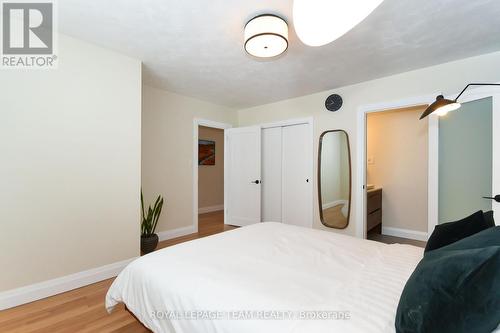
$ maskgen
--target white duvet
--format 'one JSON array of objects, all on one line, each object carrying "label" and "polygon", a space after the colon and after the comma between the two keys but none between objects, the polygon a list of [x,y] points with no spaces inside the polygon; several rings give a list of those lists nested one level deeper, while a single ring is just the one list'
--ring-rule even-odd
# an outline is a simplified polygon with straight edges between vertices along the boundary
[{"label": "white duvet", "polygon": [[395,315],[400,295],[407,280],[423,255],[423,249],[407,245],[388,245],[323,231],[303,228],[276,223],[260,223],[159,250],[135,260],[122,271],[111,286],[106,297],[106,307],[110,312],[117,303],[123,302],[143,324],[155,332],[184,333],[207,332],[245,333],[316,332],[362,333],[377,332],[394,332]]}]

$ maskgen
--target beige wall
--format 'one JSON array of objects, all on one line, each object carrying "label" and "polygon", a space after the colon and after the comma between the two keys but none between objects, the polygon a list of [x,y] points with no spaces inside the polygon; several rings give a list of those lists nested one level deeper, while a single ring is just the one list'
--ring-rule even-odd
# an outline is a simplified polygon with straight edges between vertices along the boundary
[{"label": "beige wall", "polygon": [[198,206],[200,209],[218,206],[223,206],[224,202],[224,131],[225,130],[200,126],[199,129],[199,140],[206,140],[215,141],[216,158],[215,165],[202,165],[198,167],[199,172],[198,185]]},{"label": "beige wall", "polygon": [[428,121],[417,121],[426,107],[418,107],[409,109],[402,109],[393,111],[370,113],[367,117],[367,158],[369,162],[367,166],[367,182],[378,187],[383,187],[383,227],[390,227],[427,232],[428,216],[427,204],[428,194]]},{"label": "beige wall", "polygon": [[193,221],[193,163],[197,164],[197,160],[193,161],[193,118],[199,118],[237,125],[237,112],[231,109],[147,86],[143,86],[142,138],[142,185],[146,202],[150,201],[159,194],[163,195],[165,199],[165,204],[157,231],[159,232],[191,226]]},{"label": "beige wall", "polygon": [[140,124],[141,102],[141,65],[139,61],[66,36],[59,35],[59,67],[53,70],[3,70],[0,75],[0,160],[0,292],[128,259],[139,255]]},{"label": "beige wall", "polygon": [[[350,137],[353,171],[353,194],[362,185],[356,175],[356,169],[359,163],[358,156],[358,141],[357,137],[359,129],[357,125],[357,116],[359,107],[364,105],[398,100],[411,97],[437,93],[441,92],[446,94],[457,93],[469,82],[495,82],[500,81],[500,72],[494,69],[500,68],[500,53],[498,52],[431,67],[354,85],[265,105],[239,110],[239,122],[241,126],[301,117],[313,117],[314,121],[315,152],[314,165],[316,169],[318,141],[320,135],[323,131],[331,129],[345,129]],[[320,223],[318,205],[314,203],[314,227],[354,235],[360,235],[361,231],[356,230],[356,220],[363,218],[357,214],[358,204],[353,196],[352,208],[354,211],[350,225],[345,230],[337,231],[325,227]],[[338,93],[344,98],[344,105],[340,111],[333,113],[326,111],[324,107],[324,101],[330,93]],[[317,202],[317,186],[315,177],[315,202]]]},{"label": "beige wall", "polygon": [[[6,290],[104,265],[136,256],[139,252],[139,207],[141,132],[141,83],[140,62],[96,46],[64,36],[59,37],[59,69],[43,71],[2,71],[0,78],[0,115],[1,190],[0,195],[0,266],[6,268],[0,276],[0,291]],[[142,184],[147,202],[160,193],[166,201],[158,232],[191,226],[193,216],[193,118],[202,118],[241,126],[286,119],[313,116],[315,123],[315,169],[319,134],[328,129],[345,129],[350,136],[353,170],[353,190],[360,188],[355,169],[358,165],[358,127],[356,121],[359,106],[440,92],[447,94],[459,92],[466,83],[475,81],[494,82],[500,81],[500,53],[493,53],[319,93],[238,111],[146,86],[142,90]],[[339,112],[331,113],[324,110],[324,99],[332,92],[339,93],[344,99],[344,106]],[[362,217],[354,213],[349,227],[340,233],[357,234],[355,221]],[[319,221],[318,205],[314,204],[314,227],[328,230]],[[358,203],[354,200],[352,209],[356,212]]]}]

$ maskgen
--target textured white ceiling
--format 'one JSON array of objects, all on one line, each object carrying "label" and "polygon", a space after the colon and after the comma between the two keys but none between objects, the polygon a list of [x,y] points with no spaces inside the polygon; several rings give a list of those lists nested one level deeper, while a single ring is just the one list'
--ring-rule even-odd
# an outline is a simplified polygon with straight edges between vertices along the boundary
[{"label": "textured white ceiling", "polygon": [[[60,0],[59,5],[59,28],[63,33],[107,47],[140,59],[144,62],[144,82],[154,86],[223,105],[240,108],[258,105],[317,92],[479,54],[500,50],[500,0],[387,0],[364,21],[340,39],[326,46],[315,48],[305,46],[297,38],[293,29],[291,0]],[[257,61],[246,54],[243,48],[243,27],[250,18],[260,13],[272,13],[280,15],[288,21],[290,26],[290,47],[283,57],[272,61]]]}]

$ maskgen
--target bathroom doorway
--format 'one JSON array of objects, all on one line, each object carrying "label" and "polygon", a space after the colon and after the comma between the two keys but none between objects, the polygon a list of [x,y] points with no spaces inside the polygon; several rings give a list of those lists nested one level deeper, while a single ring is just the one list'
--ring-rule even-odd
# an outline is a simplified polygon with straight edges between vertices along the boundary
[{"label": "bathroom doorway", "polygon": [[366,114],[366,200],[367,205],[366,227],[368,239],[389,243],[406,243],[424,246],[427,239],[428,227],[428,192],[429,126],[428,121],[419,121],[420,114],[425,110],[426,106],[411,107],[370,113]]}]

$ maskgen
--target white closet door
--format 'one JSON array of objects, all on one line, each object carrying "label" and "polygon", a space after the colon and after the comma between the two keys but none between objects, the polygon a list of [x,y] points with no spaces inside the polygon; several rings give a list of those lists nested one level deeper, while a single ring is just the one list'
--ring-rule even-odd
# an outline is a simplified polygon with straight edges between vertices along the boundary
[{"label": "white closet door", "polygon": [[282,206],[282,127],[275,127],[273,128],[266,128],[262,130],[262,222],[281,222]]},{"label": "white closet door", "polygon": [[260,183],[261,177],[261,128],[256,126],[254,127],[249,127],[229,129],[225,131],[226,135],[226,151],[228,156],[226,156],[227,169],[226,214],[226,224],[242,226],[261,222],[261,187]]},{"label": "white closet door", "polygon": [[282,161],[283,165],[283,175],[282,179],[283,183],[282,200],[282,222],[284,223],[308,227],[312,227],[312,221],[311,202],[312,204],[311,191],[312,182],[311,175],[311,154],[309,124],[296,125],[283,127],[283,157]]}]

